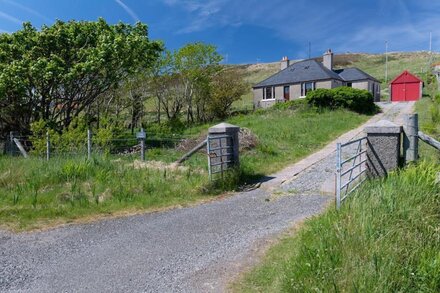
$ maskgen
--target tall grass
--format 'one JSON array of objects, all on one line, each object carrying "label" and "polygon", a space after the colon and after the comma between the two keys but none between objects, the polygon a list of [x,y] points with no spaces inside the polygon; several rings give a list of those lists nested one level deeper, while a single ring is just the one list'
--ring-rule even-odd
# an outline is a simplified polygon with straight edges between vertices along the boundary
[{"label": "tall grass", "polygon": [[272,248],[261,265],[245,276],[234,288],[241,292],[422,292],[440,292],[440,183],[436,182],[440,166],[430,163],[422,163],[392,174],[386,179],[372,182],[364,186],[342,206],[341,210],[329,209],[322,215],[307,221],[295,237],[288,237]]},{"label": "tall grass", "polygon": [[[251,114],[245,115],[238,115],[230,118],[227,122],[243,127],[248,128],[258,137],[258,143],[257,147],[249,151],[240,153],[240,161],[244,172],[252,177],[260,175],[270,174],[320,149],[336,137],[368,120],[369,116],[359,114],[349,111],[342,110],[317,112],[312,109],[293,110],[279,109],[271,109],[267,110],[259,110]],[[187,135],[193,135],[194,133],[207,132],[207,128],[211,125],[201,125],[187,130]]]},{"label": "tall grass", "polygon": [[47,162],[37,158],[27,160],[19,158],[1,157],[0,162],[0,220],[2,224],[15,229],[27,229],[43,226],[48,222],[66,222],[86,216],[93,216],[110,214],[119,211],[135,211],[187,203],[202,198],[205,194],[200,192],[208,182],[206,172],[190,167],[184,170],[169,171],[149,168],[143,169],[135,169],[130,162],[122,160],[114,160],[99,158],[88,160],[84,158],[58,158]]},{"label": "tall grass", "polygon": [[[90,218],[114,213],[140,211],[190,203],[224,191],[234,189],[238,185],[271,173],[315,151],[343,132],[355,127],[368,118],[349,111],[340,111],[319,113],[315,111],[268,110],[246,115],[232,117],[229,122],[248,128],[258,136],[259,143],[256,148],[241,152],[241,169],[229,175],[221,182],[210,183],[208,178],[206,154],[197,154],[185,163],[186,170],[159,170],[155,168],[135,169],[132,164],[133,156],[100,156],[88,161],[85,156],[69,157],[56,156],[48,162],[38,158],[26,160],[21,158],[0,157],[0,225],[15,229],[30,229],[52,224],[67,222],[82,218]],[[177,160],[183,153],[172,149],[154,148],[147,150],[147,160],[157,160],[166,164]],[[207,131],[208,125],[202,125],[186,130],[186,134],[195,134]]]},{"label": "tall grass", "polygon": [[[416,103],[416,111],[419,116],[419,126],[420,130],[433,137],[440,140],[440,121],[438,117],[436,117],[440,104],[435,102],[432,98],[428,97],[424,97]],[[435,162],[440,163],[440,152],[423,142],[419,140],[419,150],[420,156],[428,160]]]}]

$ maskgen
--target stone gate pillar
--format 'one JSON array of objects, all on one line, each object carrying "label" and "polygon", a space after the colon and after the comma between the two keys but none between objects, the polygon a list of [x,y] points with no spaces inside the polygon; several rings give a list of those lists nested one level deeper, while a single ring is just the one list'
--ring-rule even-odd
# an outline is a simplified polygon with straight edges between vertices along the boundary
[{"label": "stone gate pillar", "polygon": [[209,165],[210,175],[216,173],[220,173],[232,167],[239,165],[239,138],[238,136],[240,127],[226,123],[221,123],[210,128],[209,127],[208,133],[207,148],[209,159]]},{"label": "stone gate pillar", "polygon": [[402,127],[386,120],[382,120],[374,124],[366,126],[364,130],[367,136],[367,169],[370,176],[377,177],[386,176],[389,171],[399,168],[400,155],[401,137]]}]

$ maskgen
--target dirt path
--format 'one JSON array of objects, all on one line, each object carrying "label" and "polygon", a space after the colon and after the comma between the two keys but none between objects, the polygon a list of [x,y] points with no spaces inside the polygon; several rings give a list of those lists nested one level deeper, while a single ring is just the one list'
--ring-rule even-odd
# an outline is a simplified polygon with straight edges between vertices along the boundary
[{"label": "dirt path", "polygon": [[[223,292],[231,276],[240,271],[244,263],[252,263],[255,253],[263,242],[276,236],[304,219],[322,211],[334,198],[319,194],[318,187],[333,171],[334,142],[322,150],[292,166],[267,178],[272,179],[262,184],[262,188],[247,192],[243,192],[221,200],[187,208],[102,221],[90,224],[69,226],[42,232],[19,234],[0,233],[0,292],[211,292]],[[412,110],[408,104],[396,105],[384,105],[385,113],[373,119],[388,118],[395,121],[401,113]],[[360,127],[338,139],[345,141],[359,134]]]}]

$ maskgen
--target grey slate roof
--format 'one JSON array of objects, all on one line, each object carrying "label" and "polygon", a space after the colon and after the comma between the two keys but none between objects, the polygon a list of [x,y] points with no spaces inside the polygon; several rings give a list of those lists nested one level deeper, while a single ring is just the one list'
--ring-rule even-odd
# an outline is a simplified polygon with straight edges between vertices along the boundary
[{"label": "grey slate roof", "polygon": [[322,63],[317,61],[314,59],[308,59],[303,61],[297,62],[291,65],[285,69],[254,85],[254,88],[269,86],[298,83],[312,81],[334,79],[348,82],[353,81],[370,79],[371,80],[379,82],[377,79],[357,68],[346,68],[332,71],[325,67]]},{"label": "grey slate roof", "polygon": [[277,73],[255,85],[254,88],[277,85],[297,83],[310,81],[323,80],[334,79],[339,80],[343,80],[338,74],[332,71],[327,68],[321,63],[313,59],[309,59],[303,61],[297,62],[291,65],[285,69]]},{"label": "grey slate roof", "polygon": [[343,68],[345,69],[333,70],[345,81],[353,81],[369,79],[372,80],[379,82],[377,79],[357,68]]}]

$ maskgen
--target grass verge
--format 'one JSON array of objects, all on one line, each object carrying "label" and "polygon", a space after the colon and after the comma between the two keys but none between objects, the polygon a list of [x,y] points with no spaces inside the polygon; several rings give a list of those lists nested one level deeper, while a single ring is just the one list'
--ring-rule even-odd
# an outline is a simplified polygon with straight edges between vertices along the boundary
[{"label": "grass verge", "polygon": [[[248,128],[258,137],[259,143],[257,147],[253,149],[240,154],[240,159],[242,170],[247,177],[253,178],[272,173],[277,171],[320,149],[338,136],[349,130],[357,127],[366,121],[371,117],[344,110],[324,111],[319,113],[312,109],[296,110],[284,110],[270,109],[268,110],[260,110],[248,115],[240,115],[232,117],[226,121],[232,124]],[[202,125],[188,130],[186,134],[193,135],[194,133],[207,132],[209,125]]]},{"label": "grass verge", "polygon": [[[15,230],[29,230],[77,220],[121,213],[160,209],[166,207],[182,205],[209,198],[233,187],[231,183],[213,185],[208,181],[206,167],[206,156],[199,154],[184,164],[186,168],[177,170],[149,168],[134,168],[130,157],[115,160],[110,157],[97,157],[92,160],[82,158],[54,158],[48,162],[37,158],[27,160],[20,158],[0,157],[0,221],[2,227]],[[241,153],[241,164],[240,177],[242,183],[276,171],[319,149],[337,136],[367,120],[369,117],[346,111],[323,112],[319,113],[312,110],[297,111],[289,110],[270,110],[232,117],[228,122],[248,128],[258,136],[259,145],[254,149]],[[150,149],[147,154],[148,158],[168,162],[175,161],[181,154],[175,150]],[[210,125],[204,125],[187,130],[187,133],[199,133]],[[228,178],[236,183],[237,178]]]},{"label": "grass verge", "polygon": [[371,182],[365,185],[350,198],[342,207],[340,211],[330,208],[323,214],[307,221],[295,237],[287,237],[271,248],[261,264],[247,274],[233,285],[235,292],[440,292],[440,231],[439,227],[440,207],[440,186],[436,179],[440,167],[436,164],[422,163],[392,174],[386,179]]},{"label": "grass verge", "polygon": [[[436,121],[432,116],[434,107],[439,107],[439,105],[436,105],[430,97],[424,97],[416,103],[416,111],[419,116],[419,126],[420,130],[429,135],[439,140],[440,126],[439,121]],[[433,162],[440,163],[440,152],[435,149],[427,144],[419,140],[419,152],[420,156],[426,159]]]},{"label": "grass verge", "polygon": [[188,203],[202,198],[204,194],[203,189],[207,184],[206,174],[197,169],[189,168],[171,171],[148,168],[134,168],[132,162],[102,158],[94,158],[90,160],[83,158],[57,158],[48,162],[35,158],[27,160],[14,158],[0,158],[0,221],[3,226],[17,230],[40,228],[51,224],[64,223],[81,218],[87,218],[112,214],[119,211],[132,212],[154,208],[160,208]]}]

